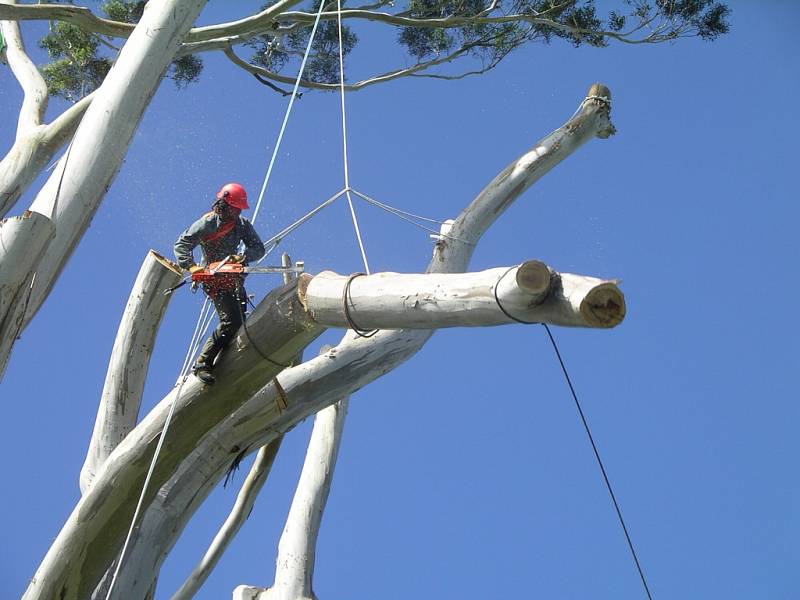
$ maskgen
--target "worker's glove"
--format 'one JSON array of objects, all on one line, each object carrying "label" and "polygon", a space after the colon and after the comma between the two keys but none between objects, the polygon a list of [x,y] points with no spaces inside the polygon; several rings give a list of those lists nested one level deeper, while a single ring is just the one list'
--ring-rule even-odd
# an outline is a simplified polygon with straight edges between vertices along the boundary
[{"label": "worker's glove", "polygon": [[240,263],[244,262],[245,258],[243,255],[231,255],[228,259],[229,264],[230,263]]},{"label": "worker's glove", "polygon": [[199,271],[203,271],[204,267],[194,264],[189,267],[188,270],[191,275]]}]

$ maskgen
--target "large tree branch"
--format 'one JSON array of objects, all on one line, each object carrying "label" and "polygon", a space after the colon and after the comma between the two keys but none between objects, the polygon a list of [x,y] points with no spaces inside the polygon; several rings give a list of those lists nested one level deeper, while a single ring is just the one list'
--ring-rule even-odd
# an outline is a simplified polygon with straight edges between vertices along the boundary
[{"label": "large tree branch", "polygon": [[[353,92],[377,84],[409,76],[417,76],[421,72],[436,66],[448,63],[467,53],[478,44],[468,44],[449,54],[405,68],[391,71],[351,84],[344,85],[345,91]],[[254,75],[288,84],[295,84],[295,78],[279,74],[247,62],[237,56],[231,47],[227,45],[224,49],[225,55],[235,64]],[[328,91],[337,91],[341,86],[337,83],[324,83],[316,82],[301,78],[300,85],[307,88]]]},{"label": "large tree branch", "polygon": [[[419,18],[408,16],[407,11],[395,14],[375,11],[387,2],[379,2],[374,5],[342,11],[342,18],[365,20],[400,27],[445,28],[458,28],[479,25],[498,25],[510,23],[524,23],[578,37],[585,36],[600,37],[628,44],[658,43],[692,35],[692,25],[677,23],[673,20],[656,13],[627,32],[576,27],[554,20],[549,14],[558,15],[556,8],[536,14],[518,13],[496,16],[487,16],[496,9],[496,3],[490,4],[487,9],[473,16],[454,15],[438,18]],[[235,21],[191,29],[186,38],[187,43],[204,42],[225,38],[242,42],[259,35],[271,33],[277,28],[277,21],[293,23],[312,23],[317,15],[299,11],[289,12],[288,8],[300,2],[300,0],[283,0],[254,15]],[[88,32],[115,37],[125,38],[131,35],[134,25],[97,17],[87,8],[54,4],[38,4],[36,5],[0,6],[0,19],[16,20],[58,20],[73,23]],[[333,20],[339,18],[336,11],[322,13],[322,19]]]},{"label": "large tree branch", "polygon": [[619,324],[624,316],[624,297],[615,282],[584,276],[555,272],[539,261],[528,261],[517,267],[502,267],[475,273],[453,274],[412,274],[380,273],[356,278],[326,272],[313,277],[307,274],[301,276],[300,298],[316,322],[328,327],[348,328],[356,323],[360,329],[436,329],[445,327],[490,326],[519,322],[542,322],[564,326],[609,328]]},{"label": "large tree branch", "polygon": [[[365,20],[400,27],[429,28],[460,28],[478,25],[499,25],[513,23],[525,23],[535,26],[577,36],[598,36],[629,44],[657,43],[673,39],[674,35],[664,35],[664,28],[651,30],[648,34],[638,38],[633,38],[629,34],[600,29],[596,30],[577,27],[555,21],[549,18],[522,13],[517,13],[491,17],[481,13],[476,16],[453,15],[439,18],[421,18],[368,10],[351,9],[342,11],[341,16],[343,20],[348,19]],[[297,11],[289,11],[280,15],[280,22],[285,23],[312,23],[316,18],[316,14]],[[338,20],[338,12],[322,12],[321,20]]]},{"label": "large tree branch", "polygon": [[144,261],[132,289],[121,320],[110,358],[94,429],[80,477],[80,489],[84,495],[110,454],[127,435],[135,427],[152,351],[161,321],[171,298],[171,294],[164,294],[164,290],[173,286],[181,279],[181,270],[158,254],[150,250]]},{"label": "large tree branch", "polygon": [[0,6],[0,19],[6,19],[15,21],[36,20],[61,21],[70,23],[79,27],[87,32],[114,37],[125,38],[130,37],[136,25],[100,18],[87,8],[69,5],[41,3],[6,6]]},{"label": "large tree branch", "polygon": [[17,137],[11,149],[0,162],[0,218],[6,214],[50,161],[63,144],[73,136],[83,115],[90,104],[96,91],[74,104],[48,125],[39,125]]},{"label": "large tree branch", "polygon": [[[0,30],[6,42],[6,57],[9,66],[24,92],[24,98],[19,114],[17,133],[17,138],[21,137],[41,124],[46,110],[49,96],[46,84],[35,64],[31,61],[26,52],[18,24],[14,21],[2,20],[0,24]],[[5,6],[14,5],[16,0],[0,0],[0,10]]]},{"label": "large tree branch", "polygon": [[[35,268],[37,280],[26,314],[26,323],[30,321],[46,298],[90,222],[118,171],[143,113],[187,31],[205,4],[205,0],[166,0],[148,4],[141,20],[96,94],[77,130],[71,146],[32,204],[31,210],[49,217],[56,225],[56,236]],[[136,94],[128,93],[131,88],[138,89]]]}]

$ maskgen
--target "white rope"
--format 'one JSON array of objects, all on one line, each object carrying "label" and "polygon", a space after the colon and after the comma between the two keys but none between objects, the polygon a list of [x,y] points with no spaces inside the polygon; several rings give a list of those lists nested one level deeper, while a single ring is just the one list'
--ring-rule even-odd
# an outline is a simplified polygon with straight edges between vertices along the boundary
[{"label": "white rope", "polygon": [[366,273],[370,275],[370,270],[362,238],[351,195],[351,189],[349,183],[349,165],[347,145],[347,132],[344,83],[343,54],[342,17],[341,0],[337,0],[337,9],[340,73],[340,86],[342,129],[343,149],[344,187],[354,228]]},{"label": "white rope", "polygon": [[262,262],[277,246],[284,238],[310,219],[323,209],[331,204],[347,191],[342,189],[319,205],[291,224],[264,242],[264,245],[269,248],[263,257],[257,261],[257,264]]},{"label": "white rope", "polygon": [[196,334],[201,330],[200,324],[203,319],[203,315],[209,303],[207,298],[203,306],[185,357],[179,378],[178,388],[172,401],[166,418],[138,500],[125,541],[116,565],[106,597],[106,600],[110,599],[139,516],[150,481],[176,406],[187,377],[192,357],[197,347],[196,339],[203,339]]},{"label": "white rope", "polygon": [[321,0],[319,8],[300,67],[280,130],[258,198],[251,222],[254,223],[257,217],[276,159],[292,109],[312,45],[326,0]]}]

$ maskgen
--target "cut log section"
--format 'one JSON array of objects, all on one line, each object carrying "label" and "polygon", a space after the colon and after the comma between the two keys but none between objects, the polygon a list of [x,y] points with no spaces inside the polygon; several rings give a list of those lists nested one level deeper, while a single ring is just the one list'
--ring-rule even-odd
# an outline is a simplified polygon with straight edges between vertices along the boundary
[{"label": "cut log section", "polygon": [[540,261],[530,260],[517,267],[502,267],[474,273],[447,274],[443,273],[411,274],[385,273],[354,277],[325,272],[316,276],[302,275],[298,292],[302,303],[315,321],[327,327],[356,328],[360,330],[383,329],[428,329],[471,326],[491,326],[519,322],[595,328],[611,328],[623,320],[625,312],[624,296],[615,281],[553,271]]}]

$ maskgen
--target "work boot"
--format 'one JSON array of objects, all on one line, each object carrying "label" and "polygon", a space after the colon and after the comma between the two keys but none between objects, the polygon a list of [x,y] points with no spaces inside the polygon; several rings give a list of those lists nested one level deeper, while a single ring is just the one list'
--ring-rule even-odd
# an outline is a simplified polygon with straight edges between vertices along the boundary
[{"label": "work boot", "polygon": [[210,367],[204,363],[197,363],[193,368],[193,372],[196,377],[201,381],[207,385],[213,385],[216,380],[212,372]]}]

